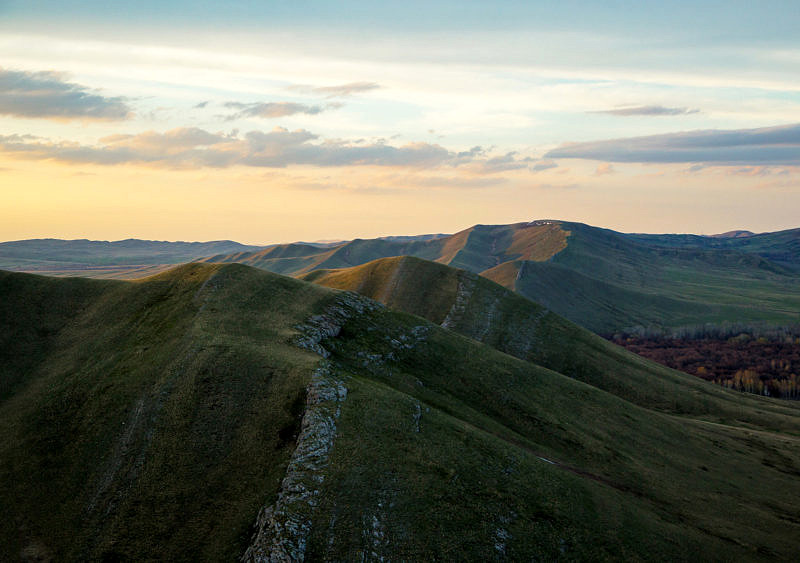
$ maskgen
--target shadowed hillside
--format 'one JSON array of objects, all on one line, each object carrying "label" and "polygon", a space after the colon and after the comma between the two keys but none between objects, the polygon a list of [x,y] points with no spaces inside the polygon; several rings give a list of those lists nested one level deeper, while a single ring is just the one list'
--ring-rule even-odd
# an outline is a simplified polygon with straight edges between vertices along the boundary
[{"label": "shadowed hillside", "polygon": [[395,309],[421,316],[432,322],[489,345],[503,352],[548,368],[602,389],[641,406],[666,412],[710,418],[717,422],[766,424],[765,422],[741,418],[743,401],[758,409],[763,404],[760,399],[736,396],[695,378],[643,359],[572,323],[537,304],[479,275],[412,257],[378,259],[361,266],[338,270],[319,270],[304,275],[302,279],[333,288],[355,291]]},{"label": "shadowed hillside", "polygon": [[[309,560],[394,559],[502,560],[553,559],[792,559],[800,518],[794,499],[800,491],[800,419],[792,406],[715,389],[713,394],[643,360],[630,364],[628,375],[658,389],[666,377],[674,397],[695,397],[703,415],[645,407],[510,355],[409,314],[388,310],[365,298],[237,265],[215,266],[196,263],[136,283],[45,278],[23,274],[0,274],[3,395],[0,401],[0,506],[8,518],[0,530],[0,552],[22,559],[85,560],[224,560],[306,556]],[[441,281],[423,308],[441,314],[451,286],[472,279],[479,295],[490,282],[452,270],[435,269],[428,275]],[[561,334],[561,347],[578,357],[590,344],[578,342],[586,333],[576,327]],[[498,315],[513,314],[519,298],[492,284]],[[459,315],[446,310],[454,328],[476,326],[468,301]],[[400,304],[404,292],[384,284]],[[405,267],[428,271],[428,266],[411,260]],[[373,275],[391,279],[392,266]],[[543,313],[532,303],[527,312]]]}]

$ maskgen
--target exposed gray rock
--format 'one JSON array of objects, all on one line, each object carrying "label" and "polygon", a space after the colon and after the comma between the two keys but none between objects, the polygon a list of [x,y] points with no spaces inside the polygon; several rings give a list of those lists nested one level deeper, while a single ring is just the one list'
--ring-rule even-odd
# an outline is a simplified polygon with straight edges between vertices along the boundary
[{"label": "exposed gray rock", "polygon": [[301,334],[297,341],[298,346],[314,351],[324,358],[313,374],[307,389],[305,410],[295,450],[292,455],[277,500],[273,505],[263,507],[258,516],[255,534],[241,561],[249,562],[272,562],[304,561],[308,536],[311,530],[313,512],[318,505],[330,453],[336,434],[336,425],[347,390],[342,380],[337,377],[332,363],[327,360],[331,353],[322,346],[324,340],[337,336],[348,319],[379,307],[377,303],[352,293],[342,293],[337,301],[322,314],[313,316],[304,324],[297,327]]},{"label": "exposed gray rock", "polygon": [[329,456],[336,433],[336,420],[339,415],[341,402],[346,398],[347,390],[343,383],[334,376],[329,361],[325,363],[314,372],[307,391],[306,408],[296,448],[292,456],[277,500],[274,505],[263,508],[259,515],[257,525],[258,530],[250,546],[243,556],[242,561],[264,562],[303,561],[305,557],[306,543],[311,527],[311,515],[318,504]]},{"label": "exposed gray rock", "polygon": [[389,511],[394,505],[392,500],[394,493],[384,490],[379,495],[379,499],[374,511],[363,514],[362,519],[363,523],[362,538],[364,549],[360,554],[360,561],[378,562],[383,563],[390,561],[390,541],[386,523]]},{"label": "exposed gray rock", "polygon": [[363,296],[350,292],[342,292],[334,304],[328,307],[324,313],[313,316],[304,323],[295,327],[301,334],[297,341],[298,346],[315,352],[324,358],[328,358],[331,353],[320,344],[323,340],[336,337],[347,320],[366,311],[378,310],[382,305]]},{"label": "exposed gray rock", "polygon": [[450,310],[441,324],[441,326],[448,329],[457,325],[465,311],[475,286],[475,279],[469,274],[465,272],[460,274],[458,288],[455,300]]},{"label": "exposed gray rock", "polygon": [[420,423],[422,415],[422,411],[420,403],[416,401],[415,408],[413,416],[415,431],[416,433],[420,433],[421,429],[420,428]]},{"label": "exposed gray rock", "polygon": [[509,541],[513,538],[512,534],[508,531],[508,527],[517,516],[514,512],[499,518],[499,526],[496,528],[494,536],[494,547],[499,560],[507,560],[507,550]]}]

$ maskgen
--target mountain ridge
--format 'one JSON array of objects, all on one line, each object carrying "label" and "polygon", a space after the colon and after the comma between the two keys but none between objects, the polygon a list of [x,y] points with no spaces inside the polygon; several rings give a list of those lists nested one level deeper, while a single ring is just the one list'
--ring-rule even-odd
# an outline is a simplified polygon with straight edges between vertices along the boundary
[{"label": "mountain ridge", "polygon": [[299,277],[313,270],[352,267],[380,258],[409,255],[472,271],[489,278],[598,333],[608,335],[622,331],[738,321],[785,323],[795,322],[800,309],[800,228],[746,237],[721,239],[696,235],[654,235],[626,234],[582,224],[551,220],[505,225],[477,225],[443,238],[420,243],[392,244],[387,241],[358,239],[321,252],[307,249],[302,259],[283,260],[275,248],[251,255],[217,256],[205,259],[210,262],[239,262]]},{"label": "mountain ridge", "polygon": [[[369,239],[356,239],[323,247],[297,243],[258,247],[236,247],[235,252],[210,252],[203,258],[195,252],[169,258],[215,263],[242,263],[286,275],[300,276],[314,270],[352,267],[380,258],[409,255],[471,271],[489,278],[606,337],[621,332],[672,330],[686,326],[735,322],[783,324],[796,322],[800,307],[800,229],[725,238],[695,235],[625,234],[580,223],[552,220],[539,220],[505,225],[476,225],[452,235]],[[135,277],[165,269],[166,258],[150,256],[146,259],[161,266],[135,266],[131,258],[128,266],[115,266],[110,256],[98,261],[105,264],[79,267],[69,262],[47,263],[42,271],[59,275],[90,275],[98,277]],[[34,269],[34,264],[15,257],[17,269]],[[0,244],[0,267],[8,263]]]},{"label": "mountain ridge", "polygon": [[[14,361],[0,363],[6,388],[0,408],[0,506],[12,507],[10,525],[0,527],[2,552],[46,559],[238,559],[248,552],[283,550],[313,559],[393,558],[524,559],[535,556],[593,559],[785,558],[794,553],[798,518],[792,500],[800,490],[800,424],[796,406],[709,387],[708,395],[683,375],[663,399],[703,406],[707,414],[648,409],[584,382],[509,355],[413,315],[390,310],[366,298],[240,265],[190,264],[135,282],[53,278],[0,272],[0,351]],[[664,367],[640,374],[657,391]],[[650,363],[624,355],[634,372]],[[463,317],[452,326],[469,326],[468,307]],[[451,274],[434,264],[433,275]],[[563,335],[566,352],[573,337]]]}]

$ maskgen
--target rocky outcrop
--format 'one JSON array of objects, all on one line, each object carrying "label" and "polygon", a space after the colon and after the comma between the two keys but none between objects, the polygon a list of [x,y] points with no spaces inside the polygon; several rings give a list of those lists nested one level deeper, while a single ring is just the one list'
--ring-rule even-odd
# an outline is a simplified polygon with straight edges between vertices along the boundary
[{"label": "rocky outcrop", "polygon": [[347,390],[343,383],[333,375],[330,363],[326,361],[314,373],[307,391],[306,408],[296,448],[292,456],[275,505],[264,507],[258,517],[256,535],[241,560],[251,562],[283,562],[304,560],[307,538],[311,529],[312,513],[318,504],[326,466],[336,433],[336,421],[339,415],[341,402],[346,398]]},{"label": "rocky outcrop", "polygon": [[356,315],[362,314],[367,311],[371,311],[383,307],[380,304],[367,298],[351,292],[343,292],[334,304],[330,305],[322,314],[314,315],[303,324],[295,327],[301,333],[296,342],[299,347],[312,351],[327,359],[331,353],[321,345],[323,340],[336,337],[347,320]]},{"label": "rocky outcrop", "polygon": [[445,328],[451,328],[457,325],[465,311],[475,286],[475,280],[474,275],[464,273],[460,273],[457,292],[455,300],[445,319],[441,322],[441,326]]},{"label": "rocky outcrop", "polygon": [[346,321],[356,315],[379,308],[377,303],[352,293],[344,293],[322,314],[313,316],[304,324],[296,327],[300,332],[297,345],[315,352],[324,358],[312,375],[307,391],[305,410],[295,450],[292,455],[276,502],[260,511],[256,525],[256,533],[241,560],[247,562],[278,562],[301,561],[305,559],[307,538],[311,530],[312,516],[319,502],[330,453],[336,434],[336,423],[341,411],[341,405],[347,395],[347,388],[337,375],[334,364],[328,360],[330,352],[322,346],[326,339],[336,337]]}]

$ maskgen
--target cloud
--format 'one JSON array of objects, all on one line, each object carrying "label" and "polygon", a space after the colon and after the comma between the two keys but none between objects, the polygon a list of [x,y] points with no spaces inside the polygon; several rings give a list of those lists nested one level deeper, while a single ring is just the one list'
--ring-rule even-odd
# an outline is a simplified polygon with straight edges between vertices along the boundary
[{"label": "cloud", "polygon": [[613,166],[609,163],[603,163],[597,166],[595,173],[596,176],[607,175],[617,173]]},{"label": "cloud", "polygon": [[551,190],[571,190],[578,189],[582,186],[578,183],[562,184],[541,183],[533,186],[540,189]]},{"label": "cloud", "polygon": [[[454,152],[437,144],[413,142],[394,147],[382,140],[366,142],[338,139],[324,139],[305,129],[290,130],[278,126],[270,131],[252,131],[242,134],[237,130],[213,133],[199,128],[179,128],[163,132],[148,131],[137,134],[120,134],[103,137],[96,144],[90,145],[73,142],[56,141],[30,135],[0,135],[0,155],[31,160],[48,160],[71,164],[119,165],[132,164],[175,169],[222,168],[236,166],[279,168],[295,165],[322,167],[351,166],[392,166],[422,169],[440,167],[459,168],[470,174],[485,175],[528,167],[534,159],[517,157],[515,153],[492,157],[480,146],[464,152]],[[461,187],[484,187],[501,183],[506,180],[476,180],[467,182],[459,180]],[[430,181],[439,186],[455,186],[457,182],[444,177]]]},{"label": "cloud", "polygon": [[473,147],[470,151],[458,153],[456,163],[459,164],[467,163],[471,171],[480,174],[491,174],[522,169],[527,168],[534,159],[528,157],[518,158],[516,151],[509,152],[501,156],[487,157],[486,153],[489,152],[481,147]]},{"label": "cloud", "polygon": [[485,188],[498,186],[507,183],[509,179],[502,177],[417,177],[409,180],[409,183],[417,187],[436,188]]},{"label": "cloud", "polygon": [[745,167],[735,168],[728,171],[730,175],[738,176],[753,177],[758,176],[762,177],[771,176],[788,176],[791,172],[785,168],[766,166],[743,166]]},{"label": "cloud", "polygon": [[113,135],[101,139],[97,145],[86,145],[70,142],[56,142],[28,135],[0,135],[0,153],[33,160],[51,160],[68,163],[111,165],[128,163],[177,168],[226,167],[237,165],[278,168],[291,165],[334,166],[358,165],[428,167],[449,163],[456,158],[455,154],[438,145],[426,143],[410,143],[397,147],[381,143],[361,144],[357,145],[343,140],[319,140],[318,136],[304,129],[292,131],[278,127],[269,132],[251,131],[240,137],[236,131],[230,134],[213,133],[196,128],[180,128],[161,133],[151,131],[133,135]]},{"label": "cloud", "polygon": [[228,102],[224,104],[226,108],[241,110],[236,113],[226,117],[228,121],[244,117],[279,118],[298,114],[315,115],[327,110],[342,107],[341,103],[329,103],[324,106],[316,105],[313,106],[299,103],[289,102],[243,103],[234,102]]},{"label": "cloud", "polygon": [[782,126],[735,130],[702,130],[638,137],[567,144],[550,151],[544,156],[548,158],[576,158],[614,162],[665,163],[701,163],[723,165],[800,165],[800,123]]},{"label": "cloud", "polygon": [[7,70],[0,68],[0,115],[28,118],[42,118],[58,120],[84,119],[93,120],[123,120],[132,116],[132,111],[123,97],[106,97],[95,93],[85,86],[65,81],[62,74],[54,72],[34,72]]},{"label": "cloud", "polygon": [[558,167],[558,164],[552,161],[544,161],[530,167],[531,172],[540,172],[545,170],[552,169]]},{"label": "cloud", "polygon": [[607,110],[592,111],[588,113],[598,113],[619,116],[669,116],[695,114],[701,111],[698,109],[692,109],[685,107],[668,107],[657,105],[646,105],[641,106],[618,108]]},{"label": "cloud", "polygon": [[290,90],[301,91],[324,96],[329,98],[340,97],[345,97],[381,88],[381,86],[375,82],[361,81],[357,81],[344,84],[331,86],[317,87],[306,85],[294,85],[289,87]]}]

